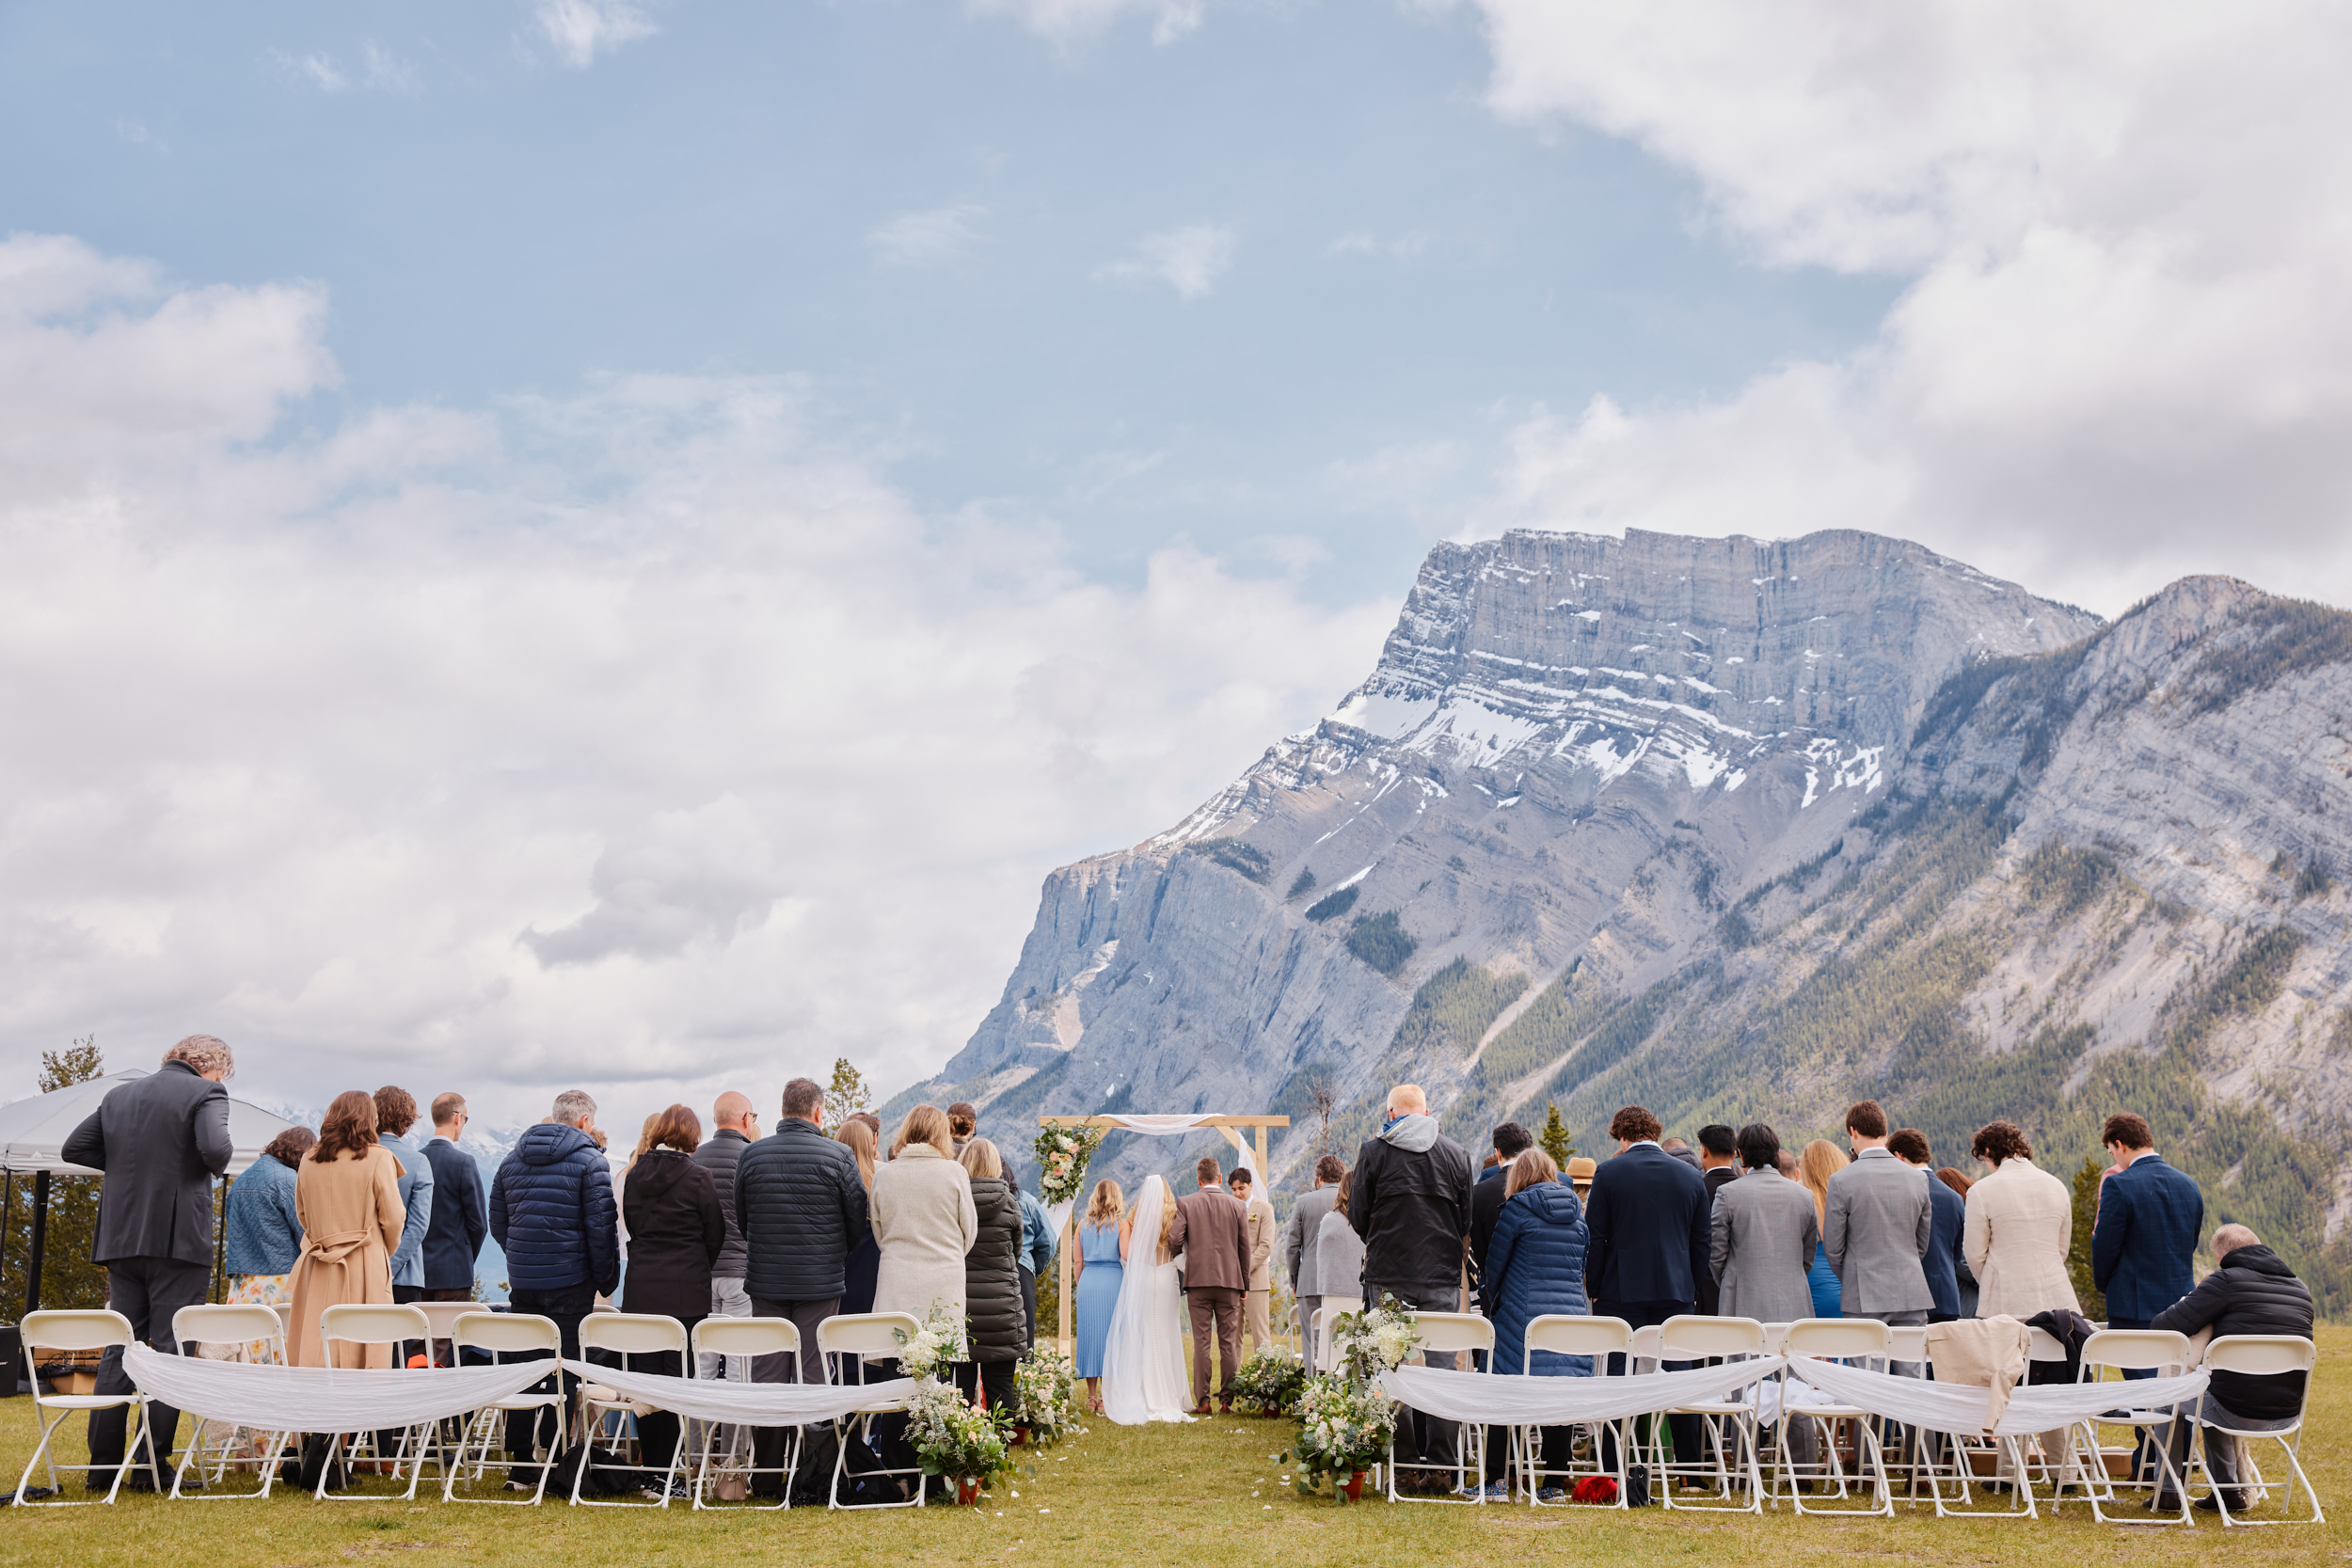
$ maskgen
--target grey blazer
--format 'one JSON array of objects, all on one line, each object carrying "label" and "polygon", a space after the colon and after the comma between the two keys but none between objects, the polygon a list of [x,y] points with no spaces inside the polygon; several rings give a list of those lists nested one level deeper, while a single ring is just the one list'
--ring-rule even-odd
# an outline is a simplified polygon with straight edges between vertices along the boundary
[{"label": "grey blazer", "polygon": [[168,1259],[210,1266],[214,1248],[213,1179],[224,1172],[233,1154],[226,1089],[178,1061],[165,1063],[157,1072],[114,1087],[60,1148],[63,1159],[104,1172],[92,1261],[102,1264],[135,1258]]},{"label": "grey blazer", "polygon": [[1286,1267],[1295,1298],[1320,1295],[1316,1241],[1322,1218],[1333,1210],[1338,1193],[1335,1184],[1311,1189],[1298,1197],[1286,1231],[1285,1249]]},{"label": "grey blazer", "polygon": [[1931,1177],[1925,1169],[1912,1166],[1882,1148],[1868,1148],[1831,1178],[1827,1187],[1822,1242],[1827,1259],[1841,1282],[1843,1314],[1860,1316],[1932,1310],[1933,1299],[1922,1264],[1932,1235],[1932,1202],[1927,1187]]},{"label": "grey blazer", "polygon": [[1720,1288],[1719,1310],[1723,1315],[1752,1318],[1760,1322],[1786,1323],[1814,1316],[1808,1276],[1820,1229],[1811,1195],[1800,1184],[1770,1169],[1756,1169],[1721,1186],[1715,1196],[1711,1217],[1710,1271]]}]

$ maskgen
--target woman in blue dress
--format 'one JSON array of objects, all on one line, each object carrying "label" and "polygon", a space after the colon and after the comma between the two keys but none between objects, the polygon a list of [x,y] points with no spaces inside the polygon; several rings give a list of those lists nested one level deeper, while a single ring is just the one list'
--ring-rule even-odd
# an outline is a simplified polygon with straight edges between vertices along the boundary
[{"label": "woman in blue dress", "polygon": [[[1829,1179],[1850,1163],[1846,1155],[1829,1141],[1817,1139],[1806,1145],[1800,1158],[1801,1180],[1815,1200],[1818,1213],[1825,1228],[1826,1194]],[[1827,1258],[1824,1243],[1817,1243],[1816,1257],[1807,1276],[1816,1318],[1837,1318],[1841,1316],[1842,1287]]]},{"label": "woman in blue dress", "polygon": [[1122,1191],[1116,1182],[1104,1178],[1094,1188],[1079,1229],[1075,1299],[1075,1375],[1087,1379],[1090,1407],[1096,1415],[1104,1412],[1100,1385],[1106,1339],[1122,1284],[1121,1241],[1126,1227]]}]

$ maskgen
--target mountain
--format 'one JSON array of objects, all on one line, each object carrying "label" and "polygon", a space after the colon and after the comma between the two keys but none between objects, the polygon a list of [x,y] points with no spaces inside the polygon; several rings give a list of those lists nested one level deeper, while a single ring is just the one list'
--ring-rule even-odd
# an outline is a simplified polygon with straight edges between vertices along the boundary
[{"label": "mountain", "polygon": [[[1849,1101],[1870,1094],[1963,1168],[1968,1132],[1996,1116],[2022,1122],[2046,1167],[2071,1172],[2111,1109],[2149,1114],[2169,1155],[2205,1182],[2212,1215],[2253,1223],[2338,1303],[2352,1276],[2352,955],[2339,870],[2352,871],[2352,616],[2211,577],[2180,581],[2110,625],[1900,540],[1842,531],[1784,542],[1522,532],[1432,550],[1373,674],[1315,728],[1284,738],[1219,795],[1160,837],[1054,872],[1003,999],[939,1077],[900,1098],[971,1098],[1008,1143],[1023,1143],[1039,1110],[1287,1112],[1275,1164],[1287,1185],[1324,1142],[1350,1155],[1391,1082],[1423,1083],[1451,1134],[1474,1147],[1497,1119],[1539,1120],[1553,1102],[1588,1150],[1618,1104],[1646,1102],[1686,1137],[1705,1121],[1771,1120],[1789,1141],[1834,1132]],[[1112,1175],[1172,1167],[1193,1148],[1123,1138],[1105,1150]]]}]

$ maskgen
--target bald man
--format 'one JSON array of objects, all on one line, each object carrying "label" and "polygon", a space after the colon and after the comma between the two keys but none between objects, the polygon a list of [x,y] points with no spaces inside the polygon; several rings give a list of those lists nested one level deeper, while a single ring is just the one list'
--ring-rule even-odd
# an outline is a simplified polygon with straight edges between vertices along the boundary
[{"label": "bald man", "polygon": [[[745,1280],[747,1266],[745,1243],[734,1210],[737,1165],[746,1147],[760,1136],[752,1101],[742,1092],[728,1090],[718,1097],[713,1107],[714,1132],[691,1157],[710,1172],[725,1221],[725,1243],[711,1274],[711,1316],[747,1318],[754,1314]],[[719,1377],[722,1359],[727,1360],[726,1378],[750,1381],[748,1357],[723,1358],[714,1353],[703,1353],[698,1374],[707,1379]]]}]

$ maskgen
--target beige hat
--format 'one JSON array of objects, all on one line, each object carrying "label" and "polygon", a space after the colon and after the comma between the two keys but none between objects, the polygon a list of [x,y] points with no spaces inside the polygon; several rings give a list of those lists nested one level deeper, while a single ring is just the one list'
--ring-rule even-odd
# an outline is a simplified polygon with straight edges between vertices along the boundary
[{"label": "beige hat", "polygon": [[1591,1157],[1576,1156],[1568,1160],[1565,1173],[1571,1184],[1579,1188],[1590,1186],[1597,1169],[1597,1163]]}]

